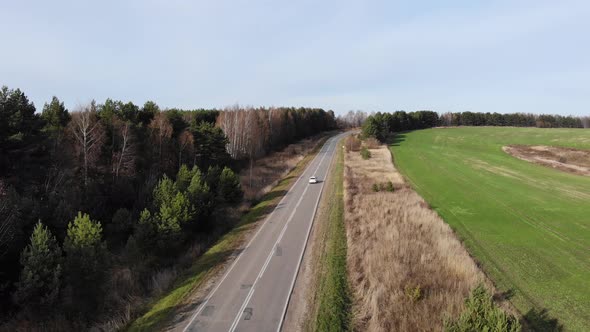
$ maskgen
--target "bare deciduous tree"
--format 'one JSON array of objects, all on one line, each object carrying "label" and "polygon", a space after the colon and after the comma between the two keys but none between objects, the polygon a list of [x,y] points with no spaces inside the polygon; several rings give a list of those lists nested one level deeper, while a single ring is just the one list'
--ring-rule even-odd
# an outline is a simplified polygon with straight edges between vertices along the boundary
[{"label": "bare deciduous tree", "polygon": [[[194,147],[194,138],[192,134],[189,130],[185,129],[181,134],[178,139],[179,153],[178,161],[179,163],[179,170],[182,165],[182,154],[184,150],[186,150],[190,153],[195,154],[193,153]],[[194,157],[193,159],[193,167],[194,165]]]},{"label": "bare deciduous tree", "polygon": [[135,161],[136,157],[135,148],[135,140],[129,120],[124,122],[117,118],[114,122],[113,126],[113,130],[118,137],[120,142],[120,148],[118,151],[114,151],[112,164],[113,168],[113,173],[117,179],[120,174],[131,175],[135,168]]},{"label": "bare deciduous tree", "polygon": [[160,168],[162,165],[162,161],[163,147],[164,143],[168,141],[171,137],[173,130],[172,126],[169,121],[167,116],[162,112],[158,112],[154,117],[149,126],[151,133],[152,138],[155,139],[158,145],[158,157]]},{"label": "bare deciduous tree", "polygon": [[347,114],[338,117],[337,121],[339,126],[342,128],[357,128],[362,126],[367,117],[367,113],[359,110],[355,111],[350,110]]},{"label": "bare deciduous tree", "polygon": [[453,122],[453,114],[449,112],[448,112],[446,113],[445,113],[440,116],[441,124],[444,126],[452,126]]},{"label": "bare deciduous tree", "polygon": [[267,127],[262,123],[266,123],[264,110],[260,109],[241,109],[237,106],[227,109],[218,116],[218,124],[225,133],[228,138],[228,153],[235,159],[244,159],[248,158],[250,165],[250,170],[252,170],[254,160],[264,153],[264,144],[268,139],[268,132]]},{"label": "bare deciduous tree", "polygon": [[88,168],[95,163],[99,156],[101,143],[103,142],[104,136],[104,130],[97,118],[96,113],[96,109],[94,101],[89,105],[84,106],[72,114],[72,119],[69,125],[70,131],[74,137],[76,142],[76,148],[77,154],[83,159],[83,168],[84,186],[86,187],[88,183]]},{"label": "bare deciduous tree", "polygon": [[252,174],[253,164],[254,160],[262,155],[264,151],[264,141],[266,137],[265,133],[265,129],[261,122],[259,118],[259,113],[255,110],[247,110],[246,113],[246,126],[245,131],[247,136],[246,141],[246,148],[248,155],[250,167],[249,186],[252,187]]}]

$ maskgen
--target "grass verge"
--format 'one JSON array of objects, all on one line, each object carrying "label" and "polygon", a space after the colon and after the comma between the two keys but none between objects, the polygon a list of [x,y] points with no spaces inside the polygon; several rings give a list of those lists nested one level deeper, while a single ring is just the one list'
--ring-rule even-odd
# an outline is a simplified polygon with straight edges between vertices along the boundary
[{"label": "grass verge", "polygon": [[240,248],[244,239],[256,226],[258,221],[264,219],[275,207],[321,148],[328,137],[324,137],[314,150],[298,163],[296,167],[269,192],[247,213],[242,216],[238,224],[230,231],[221,237],[214,245],[195,261],[189,269],[179,277],[169,292],[152,302],[146,308],[147,312],[130,324],[127,331],[146,331],[163,330],[167,323],[171,321],[175,313],[185,305],[184,301],[218,270],[222,264]]},{"label": "grass verge", "polygon": [[347,277],[347,271],[346,264],[347,250],[346,233],[343,215],[344,210],[343,191],[343,149],[339,147],[336,162],[333,169],[332,179],[324,197],[329,197],[333,200],[328,212],[328,224],[324,244],[318,249],[320,253],[317,275],[317,290],[315,299],[317,308],[311,311],[312,323],[309,329],[315,331],[349,331],[351,319],[350,310],[351,303]]}]

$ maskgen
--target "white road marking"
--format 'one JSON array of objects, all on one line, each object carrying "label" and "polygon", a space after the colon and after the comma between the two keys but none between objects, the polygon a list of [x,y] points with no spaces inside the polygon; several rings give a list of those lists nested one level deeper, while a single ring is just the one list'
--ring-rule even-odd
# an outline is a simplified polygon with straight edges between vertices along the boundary
[{"label": "white road marking", "polygon": [[[292,295],[293,290],[295,285],[296,278],[298,274],[303,258],[307,245],[314,219],[317,212],[317,208],[323,193],[323,189],[325,181],[326,175],[321,184],[320,193],[315,204],[313,212],[311,217],[311,221],[308,228],[304,244],[301,251],[300,255],[291,284],[288,295],[283,308],[283,312],[276,331],[280,332],[286,315],[288,304]],[[336,139],[336,147],[339,140],[341,139]],[[332,161],[332,159],[328,167],[329,170]],[[333,159],[334,155],[333,154],[332,158]]]},{"label": "white road marking", "polygon": [[[304,170],[295,183],[291,187],[275,208],[260,227],[248,243],[242,252],[238,256],[234,261],[228,270],[221,279],[216,286],[209,294],[199,308],[193,315],[187,325],[184,327],[183,332],[187,331],[193,323],[197,316],[199,315],[227,277],[240,259],[247,248],[249,248],[251,244],[274,214],[277,209],[283,202],[288,196],[298,183],[304,176],[306,172]],[[320,151],[314,158],[310,164],[310,166],[318,159],[319,155],[326,146],[329,150],[329,145],[327,141],[326,143],[320,150]],[[251,292],[254,288],[254,283],[251,288]],[[322,157],[319,164],[323,161]]]},{"label": "white road marking", "polygon": [[[263,267],[261,269],[255,281],[246,298],[244,303],[242,305],[242,309],[238,313],[234,320],[234,322],[230,328],[228,332],[233,332],[239,323],[239,320],[243,313],[243,309],[247,306],[254,292],[254,287],[265,271],[268,265],[272,258],[275,247],[279,243],[283,236],[286,230],[288,225],[293,218],[298,208],[306,193],[309,186],[307,186],[304,190],[299,199],[296,205],[284,226],[278,238],[272,247]],[[331,146],[334,139],[332,138],[329,143],[326,144],[326,150],[314,172],[314,175],[322,164]],[[321,189],[323,189],[323,181],[322,186],[320,190],[320,194],[316,203],[316,209],[317,207],[317,202],[319,202],[319,198],[321,195]],[[296,275],[299,267],[298,265],[295,275]],[[283,319],[281,317],[281,325]],[[315,214],[315,208],[314,210],[314,216]]]},{"label": "white road marking", "polygon": [[234,331],[237,326],[238,322],[239,324],[239,319],[241,316],[254,291],[254,284],[247,296],[245,301],[242,305],[239,312],[239,315],[235,317],[235,318],[230,327],[229,331]]}]

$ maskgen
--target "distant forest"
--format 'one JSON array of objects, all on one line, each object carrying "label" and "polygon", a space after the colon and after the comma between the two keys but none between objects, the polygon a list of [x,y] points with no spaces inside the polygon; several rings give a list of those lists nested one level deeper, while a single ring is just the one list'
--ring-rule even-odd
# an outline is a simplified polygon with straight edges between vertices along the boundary
[{"label": "distant forest", "polygon": [[550,128],[590,128],[590,117],[583,117],[522,113],[501,114],[497,113],[481,113],[467,112],[455,113],[449,112],[441,115],[432,111],[419,111],[413,112],[397,111],[393,113],[376,113],[369,115],[362,112],[350,112],[337,120],[343,125],[358,126],[362,122],[362,131],[364,136],[383,140],[392,133],[404,131],[442,126],[504,126]]},{"label": "distant forest", "polygon": [[[175,264],[182,253],[195,246],[206,246],[210,238],[230,228],[226,219],[242,200],[242,189],[237,172],[243,167],[251,167],[254,160],[296,141],[336,127],[334,112],[315,108],[229,108],[225,110],[204,110],[161,109],[150,100],[142,106],[109,99],[101,103],[92,102],[69,111],[56,96],[38,111],[21,90],[4,87],[0,90],[0,267],[0,322],[9,318],[37,323],[59,317],[71,323],[67,329],[83,329],[100,313],[119,310],[124,298],[148,294],[158,269]],[[134,288],[114,291],[120,278],[126,278]]]}]

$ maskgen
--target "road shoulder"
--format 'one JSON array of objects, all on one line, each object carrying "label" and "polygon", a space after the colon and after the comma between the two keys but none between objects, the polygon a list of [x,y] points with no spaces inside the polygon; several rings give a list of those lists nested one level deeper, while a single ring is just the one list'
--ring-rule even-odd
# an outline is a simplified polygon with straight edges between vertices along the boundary
[{"label": "road shoulder", "polygon": [[325,292],[321,292],[320,288],[327,287],[325,280],[333,278],[334,270],[332,264],[326,264],[335,253],[333,244],[338,228],[333,227],[339,223],[343,226],[343,220],[342,216],[343,206],[342,188],[343,184],[343,164],[342,141],[338,141],[337,146],[337,152],[331,163],[329,175],[326,180],[320,202],[314,220],[312,229],[289,303],[282,331],[317,331],[317,318],[321,308],[321,304],[325,299]]}]

